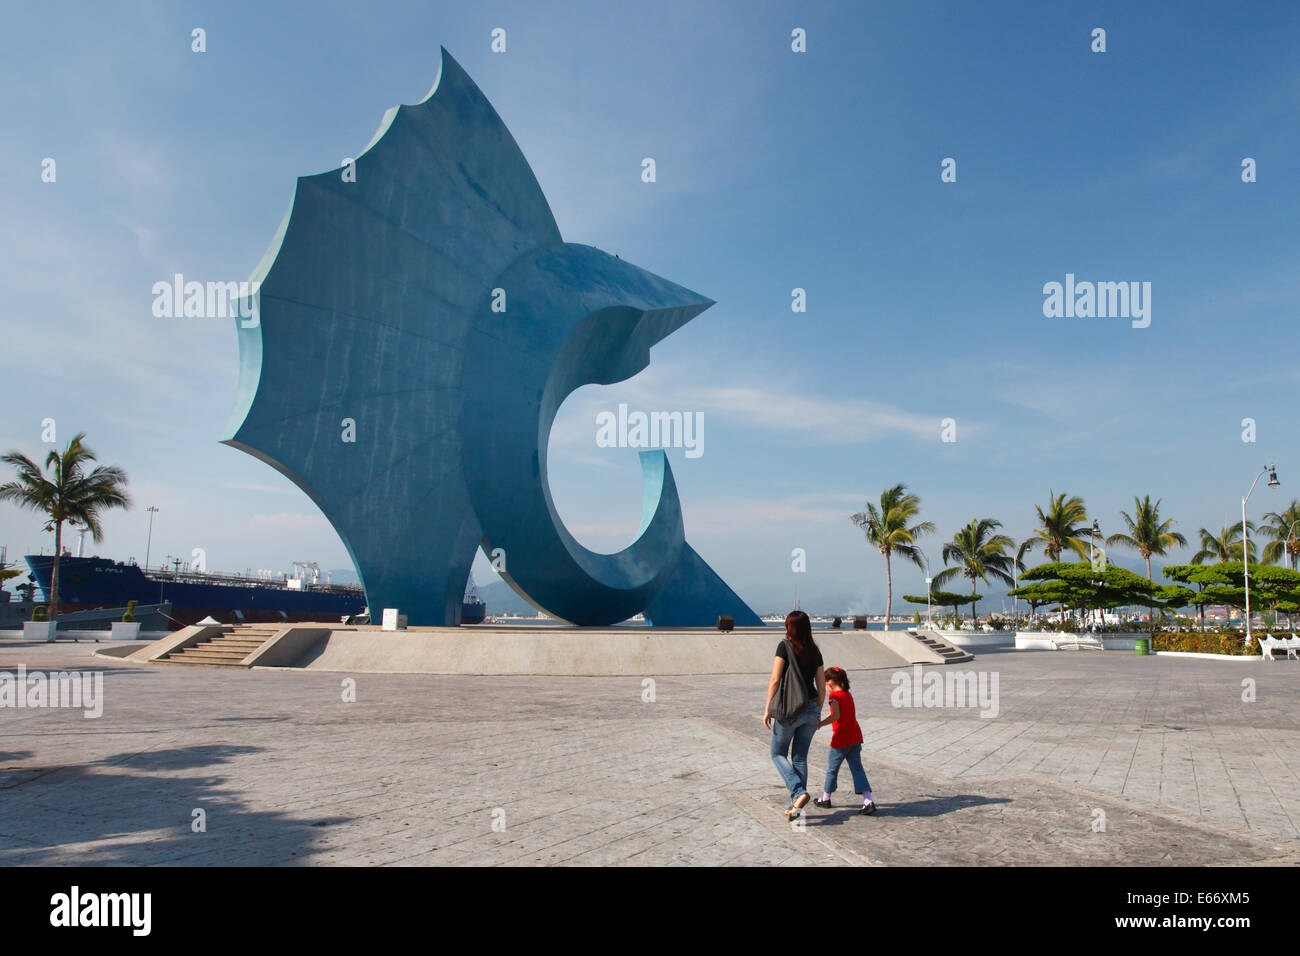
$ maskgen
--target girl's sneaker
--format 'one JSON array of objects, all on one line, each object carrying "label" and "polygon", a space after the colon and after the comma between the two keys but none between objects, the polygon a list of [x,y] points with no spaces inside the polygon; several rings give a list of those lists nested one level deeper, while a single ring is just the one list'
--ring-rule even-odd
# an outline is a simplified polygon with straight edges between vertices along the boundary
[{"label": "girl's sneaker", "polygon": [[828,798],[824,799],[818,798],[813,801],[815,806],[825,809],[831,807],[831,800]]},{"label": "girl's sneaker", "polygon": [[874,801],[866,803],[861,809],[859,814],[863,815],[873,815],[878,811]]}]

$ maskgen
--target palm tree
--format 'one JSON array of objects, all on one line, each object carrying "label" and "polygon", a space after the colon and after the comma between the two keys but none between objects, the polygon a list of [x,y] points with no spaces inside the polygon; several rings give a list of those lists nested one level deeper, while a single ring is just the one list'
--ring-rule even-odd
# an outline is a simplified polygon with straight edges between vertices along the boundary
[{"label": "palm tree", "polygon": [[[1164,556],[1170,547],[1187,547],[1187,540],[1182,534],[1171,529],[1176,522],[1172,519],[1161,521],[1159,513],[1161,498],[1152,505],[1148,494],[1141,499],[1134,497],[1135,510],[1132,515],[1124,511],[1119,511],[1128,532],[1115,534],[1106,539],[1108,545],[1117,545],[1136,550],[1145,559],[1148,581],[1152,580],[1151,555]],[[1154,621],[1154,609],[1148,605],[1148,621]]]},{"label": "palm tree", "polygon": [[1159,513],[1162,498],[1152,504],[1148,495],[1140,499],[1135,496],[1134,501],[1135,509],[1133,515],[1120,511],[1128,533],[1117,533],[1106,539],[1108,545],[1118,545],[1135,550],[1145,559],[1148,580],[1152,580],[1151,555],[1164,556],[1169,548],[1188,546],[1184,535],[1171,529],[1176,522],[1172,519],[1161,521]]},{"label": "palm tree", "polygon": [[[1213,559],[1218,563],[1243,561],[1243,551],[1241,537],[1242,529],[1240,524],[1225,526],[1217,536],[1205,528],[1199,529],[1200,549],[1192,558],[1190,564],[1204,564],[1209,559]],[[1255,540],[1250,540],[1248,550],[1250,562],[1256,561]],[[1256,531],[1255,523],[1247,521],[1247,526],[1252,533]]]},{"label": "palm tree", "polygon": [[43,513],[49,519],[44,530],[55,532],[55,549],[50,591],[48,619],[53,622],[58,616],[59,565],[62,552],[62,532],[64,523],[90,531],[95,542],[102,541],[101,511],[108,508],[131,506],[125,491],[126,473],[117,466],[97,466],[87,474],[86,465],[97,460],[95,454],[81,443],[85,433],[79,433],[71,441],[65,451],[50,450],[45,462],[46,469],[52,469],[50,478],[30,459],[15,450],[1,457],[0,461],[17,469],[17,480],[0,485],[0,501],[11,501],[22,507]]},{"label": "palm tree", "polygon": [[[998,581],[1009,585],[1013,583],[1012,571],[1017,561],[1006,552],[1015,545],[1007,535],[992,533],[1002,526],[998,520],[987,519],[974,519],[955,534],[951,542],[944,545],[941,556],[945,563],[952,562],[955,566],[944,569],[934,579],[934,585],[939,586],[958,574],[971,580],[971,594],[975,595],[977,578],[987,583],[990,575]],[[976,619],[974,598],[972,602],[972,622]]]},{"label": "palm tree", "polygon": [[1272,539],[1264,548],[1261,557],[1262,564],[1274,564],[1285,555],[1287,566],[1294,569],[1300,556],[1300,537],[1293,536],[1296,529],[1300,527],[1300,500],[1293,499],[1289,506],[1282,512],[1270,512],[1264,515],[1264,522],[1259,529],[1261,534]]},{"label": "palm tree", "polygon": [[891,556],[894,552],[914,563],[919,568],[924,568],[924,556],[915,542],[918,537],[936,531],[933,522],[916,523],[909,528],[908,523],[918,516],[921,502],[918,496],[906,493],[904,484],[900,483],[881,493],[879,510],[873,502],[867,502],[866,511],[852,514],[849,519],[863,531],[868,543],[876,547],[885,558],[887,577],[887,608],[884,628],[888,631],[892,612],[892,579]]},{"label": "palm tree", "polygon": [[1056,495],[1049,490],[1049,508],[1045,513],[1040,506],[1034,505],[1040,526],[1020,547],[1016,556],[1018,563],[1028,551],[1037,546],[1042,546],[1047,560],[1052,562],[1059,561],[1064,550],[1068,547],[1082,558],[1087,556],[1087,547],[1084,541],[1091,536],[1091,530],[1086,524],[1088,517],[1083,500],[1076,496],[1067,499],[1066,494]]}]

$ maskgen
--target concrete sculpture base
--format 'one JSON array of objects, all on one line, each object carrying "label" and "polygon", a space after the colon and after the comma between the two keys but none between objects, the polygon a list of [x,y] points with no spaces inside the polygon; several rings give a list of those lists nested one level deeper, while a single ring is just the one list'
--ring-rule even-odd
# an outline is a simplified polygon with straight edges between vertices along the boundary
[{"label": "concrete sculpture base", "polygon": [[[384,632],[376,626],[342,628],[319,624],[288,625],[244,666],[273,667],[356,673],[587,676],[664,676],[700,674],[750,674],[759,677],[769,674],[780,633],[774,628],[743,628],[729,634],[697,628],[589,628],[478,626],[472,628],[411,628],[402,632]],[[939,663],[935,656],[902,632],[854,634],[818,635],[818,644],[827,660],[850,670],[904,667],[913,663]],[[155,661],[186,636],[182,631],[154,644],[134,647],[129,659],[142,663]]]}]

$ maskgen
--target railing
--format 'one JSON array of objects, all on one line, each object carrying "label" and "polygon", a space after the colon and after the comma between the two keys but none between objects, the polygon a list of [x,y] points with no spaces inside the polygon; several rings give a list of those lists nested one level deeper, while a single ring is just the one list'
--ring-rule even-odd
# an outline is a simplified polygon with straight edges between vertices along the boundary
[{"label": "railing", "polygon": [[[157,569],[146,572],[151,581],[167,583],[184,583],[256,587],[283,590],[289,589],[285,580],[257,578],[235,573],[188,571],[175,571],[163,569]],[[305,592],[322,592],[361,595],[365,592],[359,585],[347,584],[304,584],[301,590]]]}]

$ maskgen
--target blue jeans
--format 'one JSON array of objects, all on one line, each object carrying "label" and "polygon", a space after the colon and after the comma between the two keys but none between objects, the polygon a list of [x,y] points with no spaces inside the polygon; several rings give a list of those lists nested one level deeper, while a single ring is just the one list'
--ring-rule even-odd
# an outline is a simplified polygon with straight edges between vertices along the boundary
[{"label": "blue jeans", "polygon": [[862,794],[870,791],[870,785],[861,761],[861,743],[847,747],[830,749],[824,788],[828,794],[836,791],[838,773],[843,762],[847,761],[853,778],[855,793]]},{"label": "blue jeans", "polygon": [[774,718],[770,751],[772,759],[790,794],[790,807],[796,798],[805,792],[808,778],[807,755],[814,735],[820,722],[820,705],[815,698],[809,701],[801,715],[786,723]]}]

